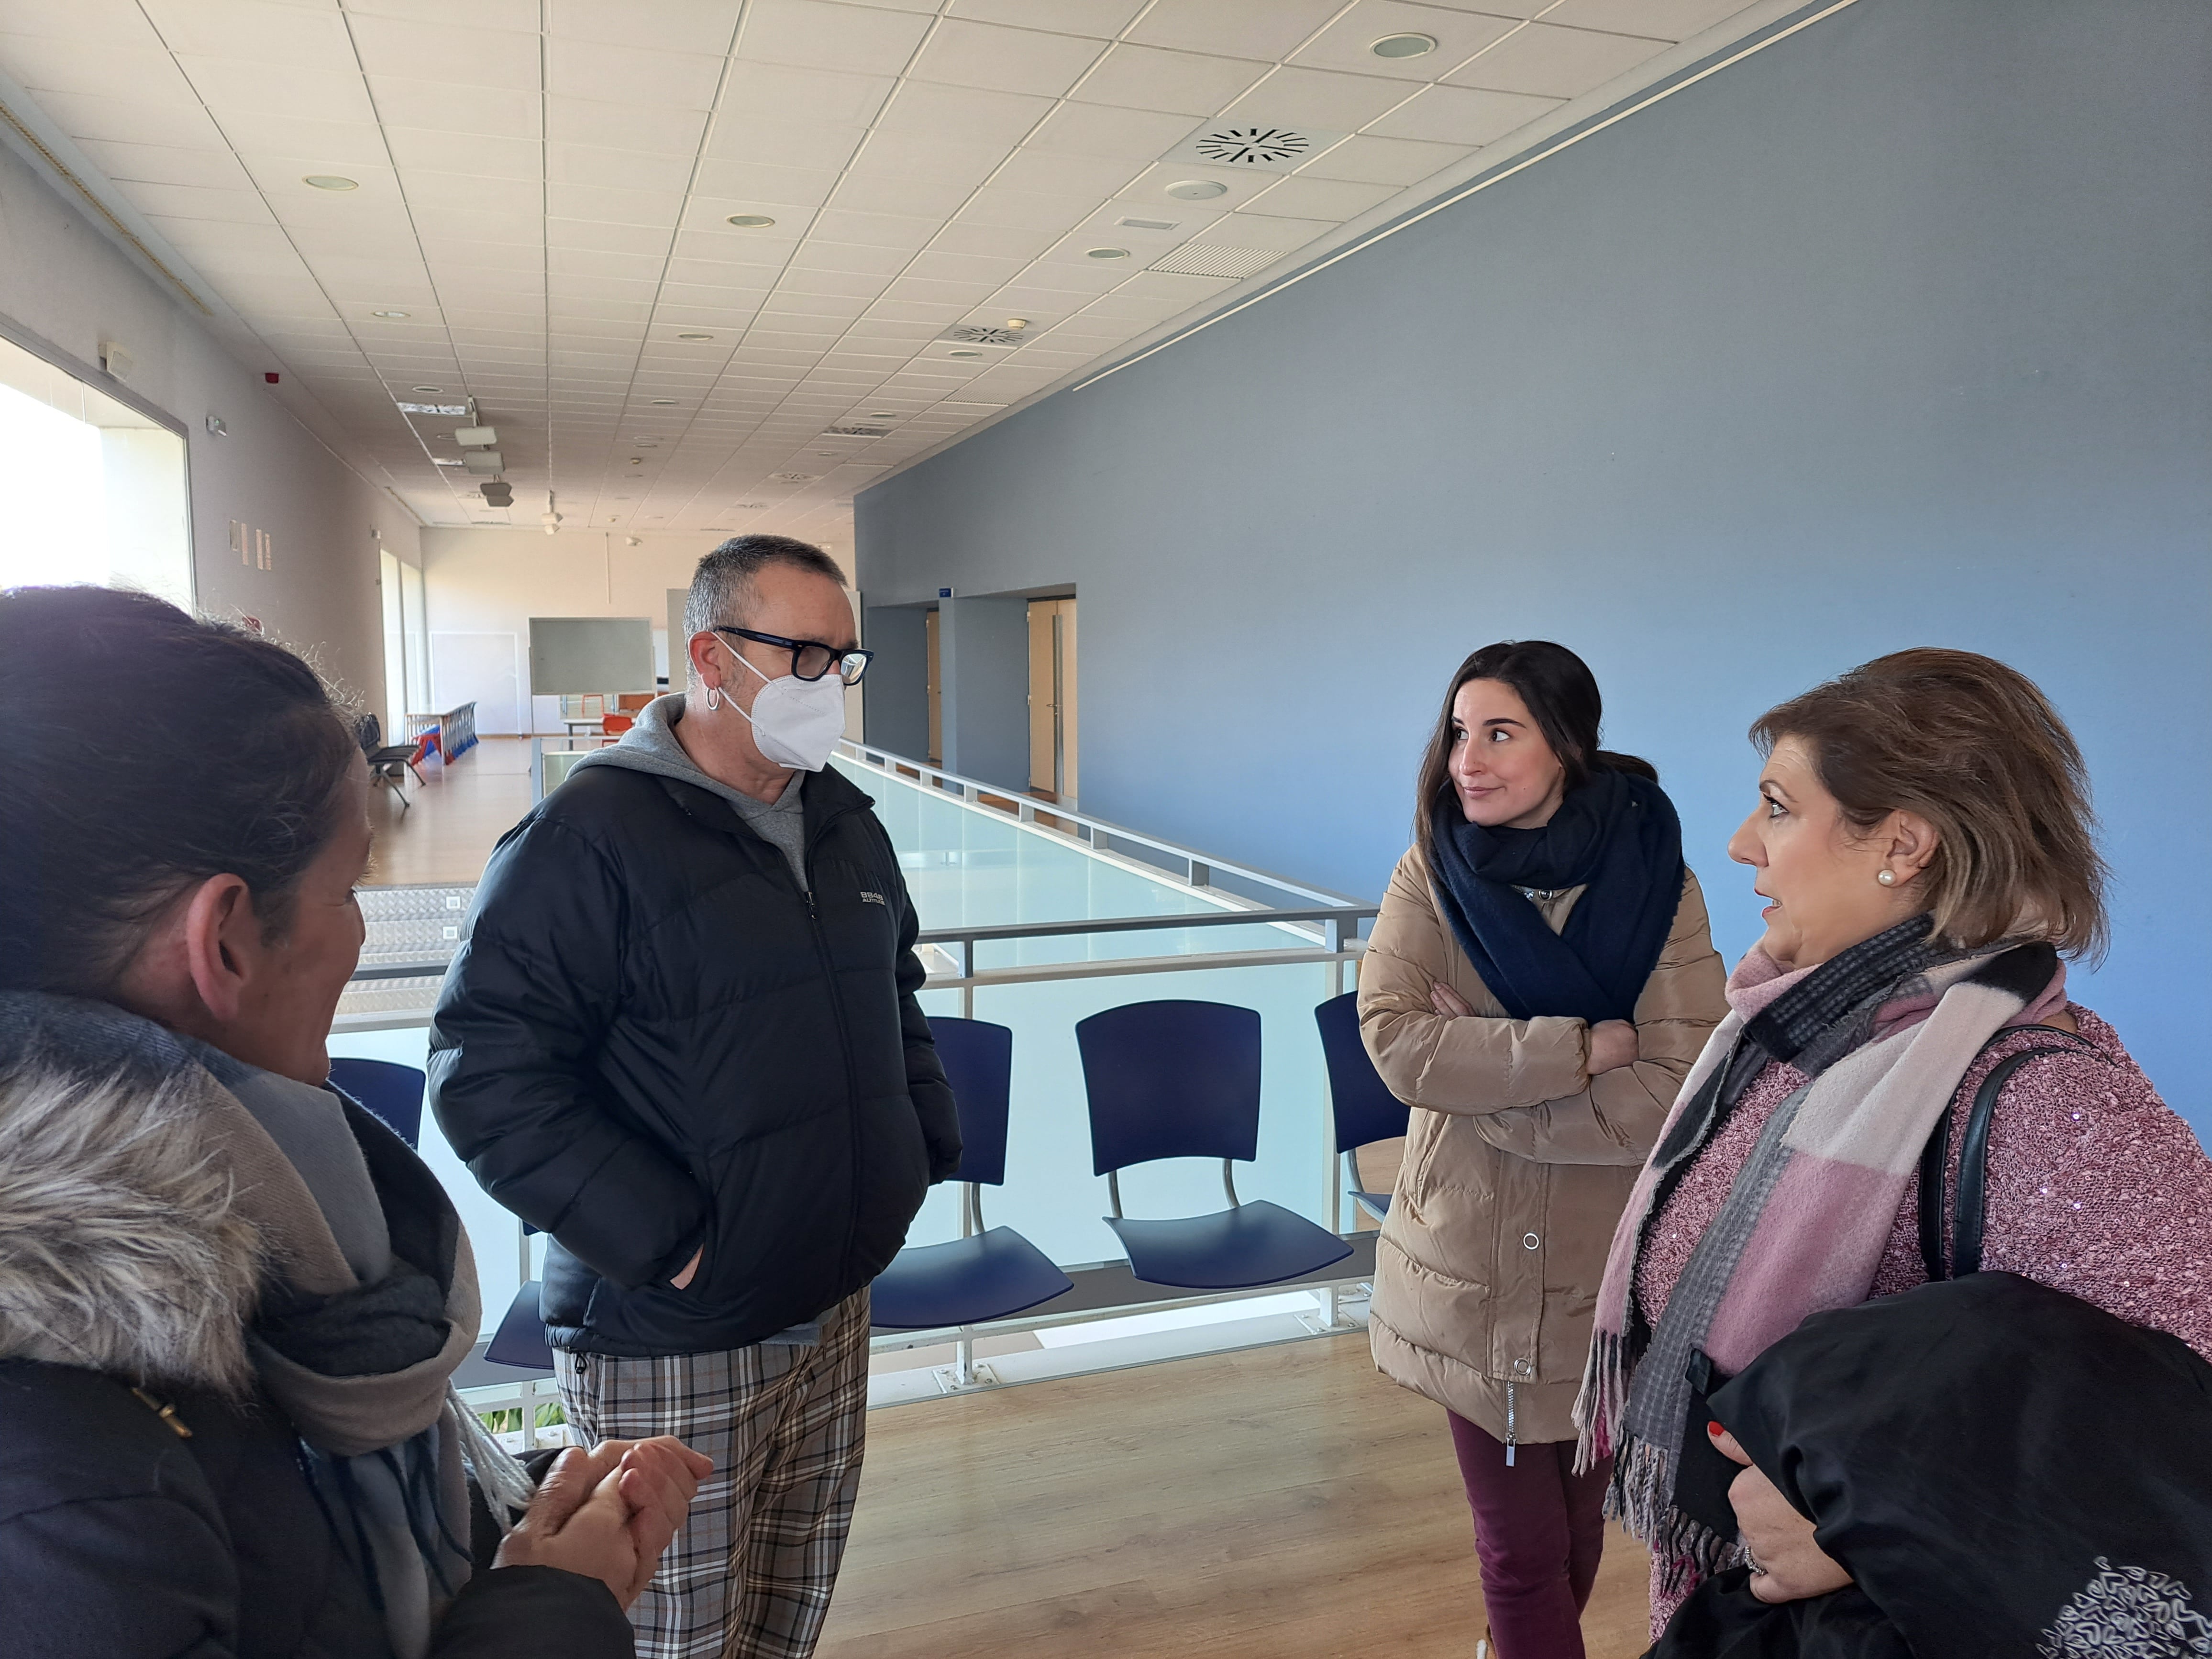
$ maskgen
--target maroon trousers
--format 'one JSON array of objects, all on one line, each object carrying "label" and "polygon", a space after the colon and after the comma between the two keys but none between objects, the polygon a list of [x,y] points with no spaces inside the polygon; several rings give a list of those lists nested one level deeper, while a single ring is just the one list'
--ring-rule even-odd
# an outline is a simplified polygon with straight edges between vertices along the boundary
[{"label": "maroon trousers", "polygon": [[1580,1476],[1573,1473],[1575,1442],[1521,1443],[1509,1468],[1504,1444],[1456,1413],[1448,1413],[1453,1441],[1473,1514],[1482,1587],[1497,1659],[1584,1659],[1579,1616],[1593,1589],[1604,1544],[1602,1504],[1611,1467],[1608,1462]]}]

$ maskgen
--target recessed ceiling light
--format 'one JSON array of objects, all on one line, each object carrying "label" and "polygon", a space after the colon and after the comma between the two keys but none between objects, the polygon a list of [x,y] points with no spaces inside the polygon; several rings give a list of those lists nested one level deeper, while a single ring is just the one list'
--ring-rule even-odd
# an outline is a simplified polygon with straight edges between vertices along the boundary
[{"label": "recessed ceiling light", "polygon": [[1371,42],[1369,50],[1375,56],[1387,59],[1404,59],[1419,57],[1435,50],[1439,43],[1434,37],[1417,33],[1405,33],[1386,36]]},{"label": "recessed ceiling light", "polygon": [[410,392],[420,394],[442,394],[444,388],[435,386],[417,386],[410,387]]},{"label": "recessed ceiling light", "polygon": [[744,228],[758,228],[772,227],[776,222],[772,216],[760,214],[739,214],[727,216],[726,222],[734,227]]},{"label": "recessed ceiling light", "polygon": [[715,337],[710,332],[689,331],[678,333],[676,337],[678,340],[689,342],[709,342]]},{"label": "recessed ceiling light", "polygon": [[1195,179],[1174,182],[1165,187],[1165,194],[1178,199],[1194,201],[1212,199],[1226,194],[1227,185],[1218,180]]},{"label": "recessed ceiling light", "polygon": [[1129,258],[1129,249],[1116,247],[1094,247],[1086,251],[1086,257],[1097,260],[1111,260]]},{"label": "recessed ceiling light", "polygon": [[822,458],[835,459],[838,458],[838,452],[815,452],[816,455]]},{"label": "recessed ceiling light", "polygon": [[677,405],[677,400],[671,398],[651,399],[652,406],[661,407],[672,407]]},{"label": "recessed ceiling light", "polygon": [[957,359],[972,359],[980,358],[983,354],[980,351],[969,349],[954,349],[946,354],[948,357]]},{"label": "recessed ceiling light", "polygon": [[888,419],[896,418],[896,412],[890,410],[870,411],[867,418],[875,419]]},{"label": "recessed ceiling light", "polygon": [[304,176],[303,182],[312,187],[320,190],[342,192],[353,191],[358,188],[358,182],[352,179],[337,175],[316,174]]},{"label": "recessed ceiling light", "polygon": [[371,314],[375,318],[387,319],[402,319],[409,318],[410,313],[403,310],[389,309],[374,310]]}]

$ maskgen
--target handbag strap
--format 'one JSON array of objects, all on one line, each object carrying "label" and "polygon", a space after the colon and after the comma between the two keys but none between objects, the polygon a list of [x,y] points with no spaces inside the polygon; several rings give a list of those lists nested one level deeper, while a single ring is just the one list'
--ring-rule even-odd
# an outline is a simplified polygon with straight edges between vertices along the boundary
[{"label": "handbag strap", "polygon": [[[1988,1142],[1996,1103],[2004,1086],[2025,1062],[2042,1055],[2094,1049],[2078,1037],[2075,1048],[2051,1045],[2022,1050],[1997,1064],[1979,1085],[1968,1114],[1961,1146],[1958,1195],[1948,1260],[1944,1247],[1944,1213],[1953,1106],[1948,1103],[1922,1152],[1919,1173],[1918,1243],[1927,1279],[1931,1282],[1980,1272],[1985,1217]],[[2050,1030],[2052,1035],[2068,1036],[2054,1027],[2013,1027],[2000,1030],[1984,1045],[1984,1050],[2026,1030]]]}]

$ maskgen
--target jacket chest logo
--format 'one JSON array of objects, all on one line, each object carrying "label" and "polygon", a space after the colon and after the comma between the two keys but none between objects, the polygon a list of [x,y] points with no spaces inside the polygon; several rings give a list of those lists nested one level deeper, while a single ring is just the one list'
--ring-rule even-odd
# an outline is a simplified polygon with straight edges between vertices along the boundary
[{"label": "jacket chest logo", "polygon": [[862,902],[887,907],[887,901],[884,896],[879,892],[863,890],[858,895]]}]

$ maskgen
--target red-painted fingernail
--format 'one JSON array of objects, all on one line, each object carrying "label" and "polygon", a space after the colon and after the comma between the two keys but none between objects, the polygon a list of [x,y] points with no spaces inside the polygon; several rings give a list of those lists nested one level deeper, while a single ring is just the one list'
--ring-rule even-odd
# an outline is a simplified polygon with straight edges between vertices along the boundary
[{"label": "red-painted fingernail", "polygon": [[1706,1426],[1706,1431],[1710,1437],[1717,1438],[1726,1432],[1723,1425],[1716,1421],[1709,1421]]}]

